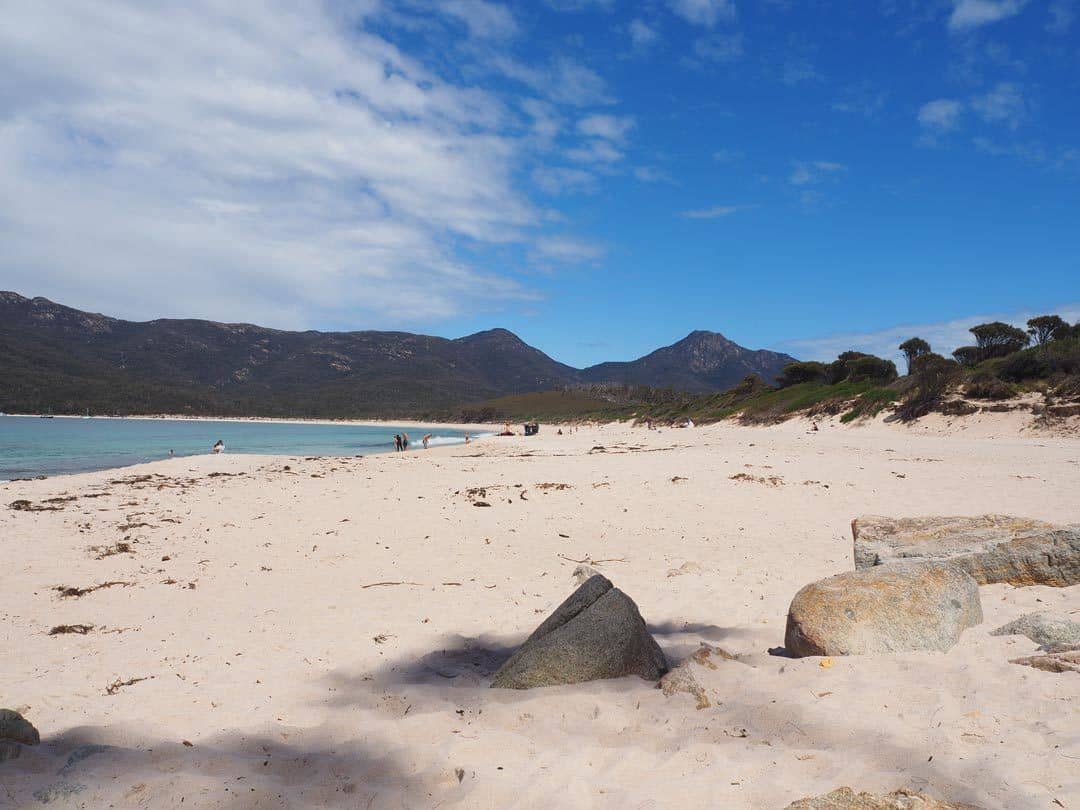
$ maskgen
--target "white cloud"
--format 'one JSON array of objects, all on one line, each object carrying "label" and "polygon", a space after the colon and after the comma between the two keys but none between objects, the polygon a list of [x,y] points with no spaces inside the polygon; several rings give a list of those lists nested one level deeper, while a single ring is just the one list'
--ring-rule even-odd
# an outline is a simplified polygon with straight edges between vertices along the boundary
[{"label": "white cloud", "polygon": [[1080,320],[1080,302],[1066,305],[1037,310],[969,316],[942,322],[900,325],[870,332],[839,333],[813,338],[786,341],[775,348],[788,352],[801,359],[827,361],[834,359],[842,352],[849,350],[863,351],[897,361],[899,369],[903,369],[902,354],[898,348],[899,344],[909,338],[917,336],[927,340],[935,352],[948,357],[955,348],[973,343],[973,337],[968,330],[978,324],[995,321],[1001,321],[1023,327],[1028,319],[1043,314],[1058,314],[1069,322]]},{"label": "white cloud", "polygon": [[554,102],[579,107],[609,104],[613,102],[604,79],[592,69],[568,57],[558,56],[548,65],[540,67],[523,63],[500,53],[488,54],[488,63],[490,67],[505,76],[529,87]]},{"label": "white cloud", "polygon": [[536,243],[535,258],[538,262],[543,259],[553,259],[563,263],[594,262],[600,260],[607,254],[604,247],[593,242],[569,236],[551,236],[538,239]]},{"label": "white cloud", "polygon": [[[557,105],[609,101],[599,74],[562,57],[528,74],[550,99],[523,105],[525,120],[490,91],[449,82],[367,28],[378,0],[358,0],[340,17],[341,7],[316,0],[253,0],[242,7],[205,0],[175,6],[124,0],[55,0],[46,4],[18,0],[7,6],[0,32],[0,270],[7,288],[126,316],[191,315],[255,321],[283,327],[365,326],[450,317],[463,310],[536,297],[518,281],[479,269],[485,249],[509,246],[527,250],[546,221],[517,183],[536,156],[528,152],[557,139],[562,124]],[[516,25],[495,4],[478,0],[446,0],[436,10],[464,23],[476,37],[512,36]],[[563,176],[563,187],[588,185],[584,172]]]},{"label": "white cloud", "polygon": [[595,175],[585,170],[577,168],[541,166],[534,170],[532,174],[533,181],[541,190],[550,195],[559,195],[569,193],[590,193],[596,190],[597,179]]},{"label": "white cloud", "polygon": [[634,117],[596,114],[585,117],[578,122],[578,131],[587,137],[602,138],[618,143],[624,142],[628,133],[635,125]]},{"label": "white cloud", "polygon": [[610,11],[614,4],[614,0],[547,0],[547,4],[552,8],[558,11],[566,11],[575,12],[595,10]]},{"label": "white cloud", "polygon": [[736,12],[734,0],[670,0],[670,5],[673,12],[691,23],[711,27],[722,21],[728,21],[734,19]]},{"label": "white cloud", "polygon": [[1027,3],[1027,0],[954,0],[954,7],[948,22],[949,27],[954,30],[967,30],[1000,21],[1019,14]]},{"label": "white cloud", "polygon": [[598,139],[588,141],[579,146],[566,150],[565,154],[568,159],[582,164],[611,164],[621,161],[624,156],[622,151],[607,141]]},{"label": "white cloud", "polygon": [[675,183],[674,179],[665,171],[653,167],[645,166],[639,166],[633,168],[632,172],[634,177],[641,182],[650,183]]},{"label": "white cloud", "polygon": [[700,220],[707,220],[721,218],[729,216],[738,212],[752,209],[758,206],[753,205],[718,205],[709,208],[696,210],[691,210],[680,213],[681,218]]},{"label": "white cloud", "polygon": [[822,182],[829,176],[846,171],[846,166],[837,162],[817,160],[819,161],[796,161],[792,173],[789,178],[789,182],[795,186],[804,186]]},{"label": "white cloud", "polygon": [[1026,116],[1027,112],[1027,104],[1020,86],[1014,83],[1003,82],[997,84],[992,90],[985,94],[973,98],[971,102],[972,109],[987,122],[1003,124],[1015,130]]},{"label": "white cloud", "polygon": [[939,133],[952,131],[958,126],[963,107],[961,102],[950,99],[937,99],[924,104],[919,110],[917,116],[919,124],[925,128]]},{"label": "white cloud", "polygon": [[1057,34],[1063,34],[1067,33],[1075,21],[1076,15],[1075,0],[1052,0],[1049,10],[1051,19],[1046,28],[1052,33]]},{"label": "white cloud", "polygon": [[518,32],[517,24],[512,14],[507,7],[485,0],[440,0],[438,7],[442,13],[457,19],[466,25],[471,35],[483,39],[505,39],[515,36]]},{"label": "white cloud", "polygon": [[632,46],[636,50],[644,50],[648,48],[658,40],[659,36],[655,29],[639,18],[636,18],[629,23],[628,31]]}]

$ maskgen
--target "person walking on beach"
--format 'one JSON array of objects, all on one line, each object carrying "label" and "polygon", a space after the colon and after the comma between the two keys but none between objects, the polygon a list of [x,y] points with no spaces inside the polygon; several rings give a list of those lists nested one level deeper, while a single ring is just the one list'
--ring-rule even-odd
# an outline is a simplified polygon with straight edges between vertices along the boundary
[{"label": "person walking on beach", "polygon": [[395,446],[395,451],[398,452],[403,451],[402,438],[400,434],[395,434],[394,438]]},{"label": "person walking on beach", "polygon": [[467,432],[465,433],[464,442],[466,445],[470,443],[470,434],[471,433]]},{"label": "person walking on beach", "polygon": [[432,434],[427,434],[422,437],[422,443],[425,450],[429,448],[429,442],[432,437]]},{"label": "person walking on beach", "polygon": [[407,433],[403,431],[402,436],[402,448],[405,452],[408,450],[409,442],[409,438]]}]

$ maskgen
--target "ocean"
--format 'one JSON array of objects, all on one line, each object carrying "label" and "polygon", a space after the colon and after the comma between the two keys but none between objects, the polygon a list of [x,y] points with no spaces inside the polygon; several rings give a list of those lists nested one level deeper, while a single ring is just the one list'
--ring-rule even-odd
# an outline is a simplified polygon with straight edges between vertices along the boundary
[{"label": "ocean", "polygon": [[107,469],[168,458],[171,449],[176,457],[208,454],[216,440],[224,441],[226,453],[317,456],[350,456],[394,451],[393,434],[408,431],[411,449],[421,449],[421,436],[433,433],[432,445],[463,443],[465,431],[437,427],[364,426],[340,424],[152,419],[41,417],[0,415],[0,481]]}]

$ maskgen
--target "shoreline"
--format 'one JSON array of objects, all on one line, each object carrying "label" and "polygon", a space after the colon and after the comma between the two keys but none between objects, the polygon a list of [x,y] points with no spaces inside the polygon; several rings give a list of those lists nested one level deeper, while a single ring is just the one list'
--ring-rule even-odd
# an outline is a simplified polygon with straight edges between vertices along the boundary
[{"label": "shoreline", "polygon": [[[157,416],[113,417],[101,416],[52,415],[56,419],[81,420],[87,419],[110,420],[197,422],[248,424],[308,425],[334,427],[357,427],[418,430],[426,429],[434,433],[441,429],[470,432],[470,445],[491,437],[502,428],[494,425],[410,422],[390,422],[350,420],[318,420],[263,418],[236,418]],[[8,478],[0,476],[0,487],[39,480],[68,478],[81,475],[128,470],[143,465],[174,461],[190,461],[207,457],[224,457],[256,459],[286,458],[349,459],[359,456],[378,456],[396,453],[389,438],[384,449],[382,444],[369,446],[360,453],[315,453],[301,449],[291,452],[260,452],[226,451],[220,454],[204,451],[152,458],[145,458],[115,465]],[[444,447],[451,448],[467,446],[463,436],[436,436],[437,442],[425,451],[418,436],[410,442],[410,449],[403,454],[435,452]],[[4,413],[8,418],[39,419],[40,415]]]},{"label": "shoreline", "polygon": [[378,419],[343,419],[288,417],[226,417],[165,414],[113,416],[100,415],[52,414],[26,414],[4,413],[0,416],[23,418],[46,418],[80,420],[90,419],[95,420],[183,421],[206,422],[289,424],[302,425],[331,425],[344,426],[420,428],[429,427],[481,432],[501,430],[502,426],[491,423],[459,423],[430,421]]}]

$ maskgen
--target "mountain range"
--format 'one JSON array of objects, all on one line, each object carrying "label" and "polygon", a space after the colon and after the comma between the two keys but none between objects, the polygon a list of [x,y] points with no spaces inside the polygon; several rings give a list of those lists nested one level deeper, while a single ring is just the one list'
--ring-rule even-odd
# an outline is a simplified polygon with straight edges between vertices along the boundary
[{"label": "mountain range", "polygon": [[76,310],[42,298],[27,298],[12,292],[0,292],[0,412],[111,413],[175,413],[314,417],[403,416],[426,413],[501,396],[588,384],[611,383],[668,388],[699,393],[725,390],[752,373],[770,382],[793,357],[770,351],[745,349],[717,333],[697,330],[678,342],[630,362],[608,362],[580,370],[558,362],[504,329],[494,329],[455,339],[389,331],[295,332],[193,319],[162,319],[138,323]]}]

